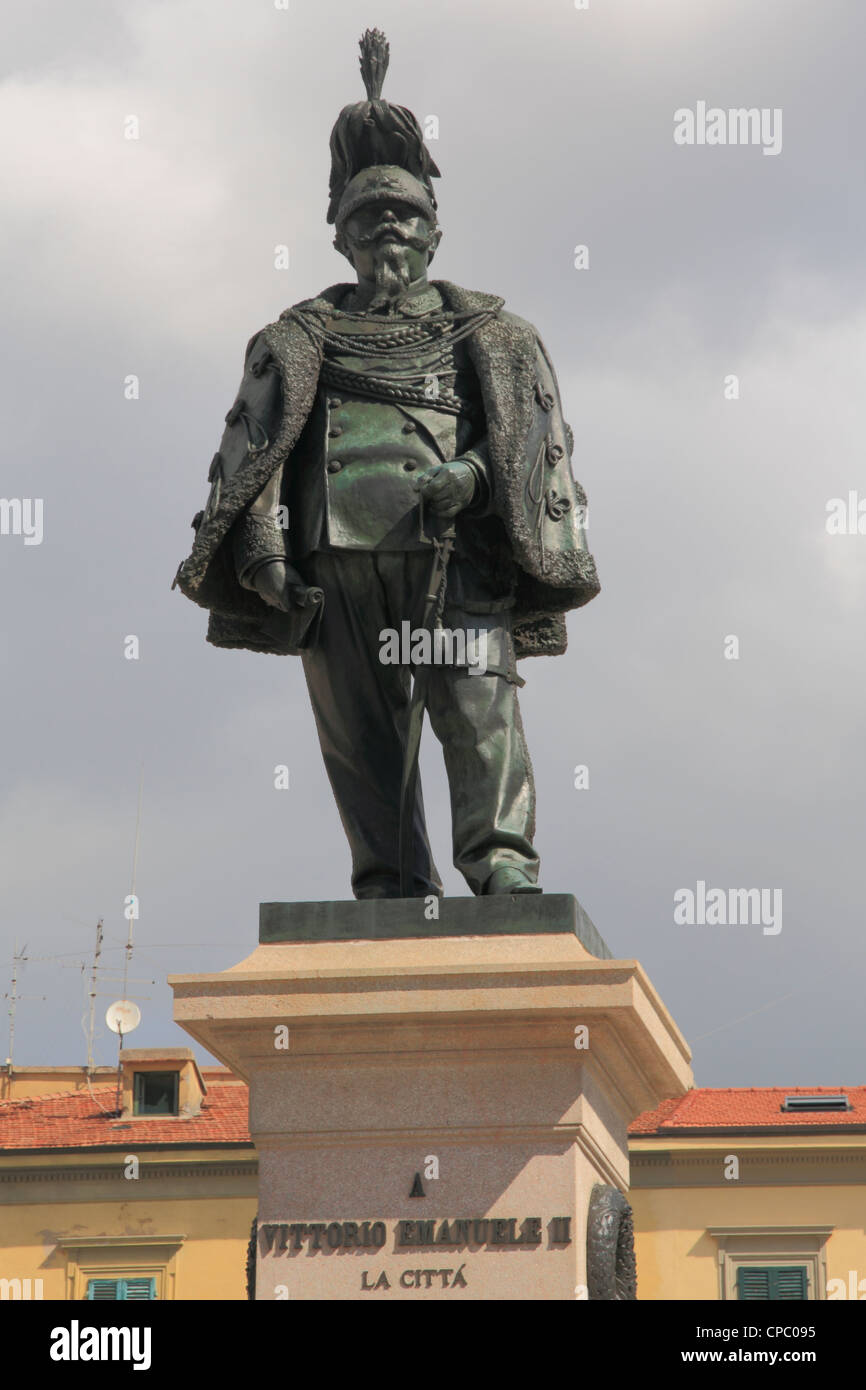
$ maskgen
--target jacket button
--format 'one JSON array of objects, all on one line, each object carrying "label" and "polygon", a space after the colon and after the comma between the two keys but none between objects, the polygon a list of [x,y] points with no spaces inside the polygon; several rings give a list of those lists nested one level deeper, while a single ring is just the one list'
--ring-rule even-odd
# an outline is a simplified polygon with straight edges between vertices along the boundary
[{"label": "jacket button", "polygon": [[335,473],[341,470],[343,465],[341,461],[334,459],[332,459],[327,462],[327,471],[330,473]]},{"label": "jacket button", "polygon": [[340,398],[335,397],[333,398],[329,398],[327,403],[330,408],[335,409],[340,407],[342,403]]},{"label": "jacket button", "polygon": [[403,464],[404,471],[410,472],[416,470],[418,466],[417,462],[412,460],[408,460]]},{"label": "jacket button", "polygon": [[332,438],[339,437],[343,432],[342,427],[338,426],[334,426],[328,429],[328,436]]},{"label": "jacket button", "polygon": [[414,433],[417,429],[417,424],[413,421],[406,421],[401,428],[404,433]]}]

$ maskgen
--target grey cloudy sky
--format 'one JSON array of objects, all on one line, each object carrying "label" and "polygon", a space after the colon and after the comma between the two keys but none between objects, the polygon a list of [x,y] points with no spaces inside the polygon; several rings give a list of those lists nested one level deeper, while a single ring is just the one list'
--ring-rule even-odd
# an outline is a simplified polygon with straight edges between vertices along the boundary
[{"label": "grey cloudy sky", "polygon": [[[185,1040],[172,1023],[167,973],[223,968],[249,953],[261,900],[348,897],[348,854],[323,770],[299,662],[208,648],[203,613],[169,589],[237,383],[247,338],[289,304],[351,274],[325,227],[329,132],[341,105],[361,98],[356,40],[367,25],[385,29],[393,55],[384,94],[439,122],[441,244],[433,274],[505,296],[510,309],[537,324],[551,352],[576,440],[574,469],[590,495],[590,535],[604,591],[570,620],[567,656],[524,663],[522,703],[536,774],[544,888],[577,895],[617,956],[639,958],[693,1047],[699,1085],[830,1085],[863,1081],[863,835],[866,536],[826,534],[827,500],[866,490],[863,416],[866,314],[862,142],[866,12],[860,0],[620,0],[446,3],[273,0],[15,1],[3,7],[0,98],[1,255],[5,273],[4,434],[0,496],[44,498],[43,544],[1,535],[0,911],[4,990],[15,941],[29,944],[14,1050],[17,1063],[84,1061],[80,967],[103,915],[110,962],[122,961],[140,766],[144,782],[134,974],[144,1016],[136,1046]],[[783,150],[674,145],[674,110],[697,105],[782,109]],[[710,887],[782,889],[783,928],[676,925],[673,894],[702,880]],[[422,771],[434,843],[448,893],[468,891],[448,864],[447,789],[436,745],[426,743]],[[291,791],[273,790],[274,764],[290,765]],[[112,1061],[114,1040],[102,1029],[96,1060]],[[274,245],[290,246],[290,269],[274,270]],[[123,399],[126,374],[140,376],[140,400]],[[590,767],[590,789],[574,790],[574,765]],[[573,268],[576,244],[590,246],[590,269]],[[139,636],[140,660],[124,659],[125,635]],[[740,400],[723,398],[727,374],[739,376]],[[140,139],[123,139],[127,116],[139,118]],[[120,985],[103,979],[99,1015]],[[729,634],[739,637],[739,660],[723,656]]]}]

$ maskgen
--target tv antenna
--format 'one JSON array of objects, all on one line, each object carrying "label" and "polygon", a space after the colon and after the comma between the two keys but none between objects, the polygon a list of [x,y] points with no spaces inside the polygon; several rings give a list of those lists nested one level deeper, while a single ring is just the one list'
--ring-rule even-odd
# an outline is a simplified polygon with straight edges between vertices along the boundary
[{"label": "tv antenna", "polygon": [[[134,947],[134,922],[137,917],[136,880],[140,838],[143,790],[143,768],[142,764],[139,783],[130,895],[127,899],[128,932],[125,947],[108,949],[123,949],[125,954],[122,974],[121,997],[106,1012],[106,1022],[111,1030],[119,1035],[119,1052],[123,1045],[123,1037],[137,1027],[141,1018],[140,1010],[128,997],[128,984],[133,983],[154,983],[153,979],[130,979],[129,967]],[[89,1075],[94,1069],[93,1053],[96,1015],[96,998],[105,992],[97,989],[98,976],[101,972],[112,978],[100,964],[104,935],[103,921],[100,917],[96,931],[96,940],[90,978],[88,1026],[87,1031],[88,1053],[87,1067]],[[118,1055],[118,1089],[120,1085],[120,1059]]]},{"label": "tv antenna", "polygon": [[124,1000],[127,992],[128,970],[133,951],[133,924],[137,916],[136,880],[140,838],[143,786],[143,763],[140,772],[135,834],[134,842],[130,895],[132,900],[129,912],[129,922],[123,976],[123,992]]},{"label": "tv antenna", "polygon": [[28,961],[26,942],[19,953],[16,940],[13,945],[13,954],[11,984],[11,988],[4,996],[9,1002],[8,1010],[9,1022],[9,1052],[5,1062],[11,1079],[14,1062],[14,1047],[15,1019],[18,1001],[25,998],[45,1000],[46,996],[32,996],[20,995],[17,988],[18,982],[18,970],[19,962],[23,967]]},{"label": "tv antenna", "polygon": [[[89,1007],[86,1027],[82,1018],[82,1025],[85,1029],[87,1040],[87,1071],[89,1076],[95,1070],[94,1049],[96,1014],[96,1001],[99,996],[110,996],[116,992],[117,975],[114,974],[115,984],[111,992],[101,990],[97,987],[101,976],[105,975],[107,980],[112,978],[110,967],[101,966],[100,961],[103,949],[104,933],[103,919],[99,918],[96,928],[96,936],[88,991]],[[126,1002],[126,987],[129,982],[126,971],[124,971],[123,990],[124,1002]],[[135,983],[153,983],[153,980],[138,979]],[[123,1032],[132,1031],[132,1027],[137,1025],[123,1026]],[[112,1031],[119,1031],[109,1022]],[[82,973],[85,968],[83,962],[81,967]]]},{"label": "tv antenna", "polygon": [[96,927],[96,941],[91,974],[89,995],[90,1003],[87,1036],[88,1049],[87,1056],[87,1069],[90,1074],[94,1070],[93,1049],[95,1023],[95,1018],[97,973],[99,969],[99,960],[101,955],[104,932],[102,918],[100,918]]}]

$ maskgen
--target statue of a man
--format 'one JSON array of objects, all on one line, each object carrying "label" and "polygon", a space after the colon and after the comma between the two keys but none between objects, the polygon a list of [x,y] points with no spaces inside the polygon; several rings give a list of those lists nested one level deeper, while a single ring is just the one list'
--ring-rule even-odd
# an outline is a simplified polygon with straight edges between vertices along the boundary
[{"label": "statue of a man", "polygon": [[333,130],[330,221],[336,225],[335,246],[352,264],[358,283],[335,285],[287,310],[249,341],[243,380],[211,468],[208,506],[195,518],[196,540],[175,581],[187,596],[211,612],[207,639],[218,646],[301,656],[326,767],[352,853],[352,889],[357,898],[441,895],[415,774],[424,709],[443,748],[451,796],[454,862],[475,894],[539,892],[533,776],[519,712],[517,658],[566,650],[564,613],[593,599],[600,585],[585,541],[586,497],[571,475],[572,434],[562,415],[556,377],[534,327],[504,310],[502,298],[426,277],[440,238],[431,178],[439,176],[412,113],[380,99],[389,48],[379,31],[368,31],[360,43],[367,100],[344,109]]}]

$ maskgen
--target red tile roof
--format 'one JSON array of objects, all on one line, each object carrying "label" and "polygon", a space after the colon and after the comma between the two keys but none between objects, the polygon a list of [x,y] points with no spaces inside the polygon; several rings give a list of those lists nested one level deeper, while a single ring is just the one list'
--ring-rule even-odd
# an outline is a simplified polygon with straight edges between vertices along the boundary
[{"label": "red tile roof", "polygon": [[23,1150],[59,1150],[111,1146],[127,1148],[133,1143],[137,1150],[150,1147],[212,1145],[251,1143],[248,1128],[248,1088],[245,1084],[222,1082],[211,1079],[200,1115],[193,1117],[149,1117],[123,1121],[116,1113],[116,1086],[95,1086],[91,1094],[86,1091],[0,1102],[0,1154]]},{"label": "red tile roof", "polygon": [[[233,1144],[251,1144],[248,1126],[248,1087],[227,1078],[222,1081],[211,1077],[200,1115],[188,1118],[152,1117],[123,1121],[115,1114],[116,1086],[93,1087],[92,1095],[84,1091],[0,1102],[0,1154],[26,1150],[55,1150],[105,1147],[128,1148],[133,1140],[136,1148]],[[694,1134],[736,1130],[866,1130],[866,1086],[856,1087],[695,1088],[681,1098],[666,1100],[660,1106],[637,1117],[628,1128],[632,1137]],[[781,1108],[787,1095],[834,1095],[846,1093],[853,1108],[847,1111],[813,1112],[785,1112]]]},{"label": "red tile roof", "polygon": [[[837,1129],[866,1130],[866,1086],[841,1087],[695,1088],[679,1099],[667,1100],[655,1109],[640,1114],[629,1127],[629,1136],[665,1135],[734,1130],[794,1130]],[[848,1110],[792,1112],[781,1109],[787,1096],[817,1096],[846,1094],[852,1108]]]}]

